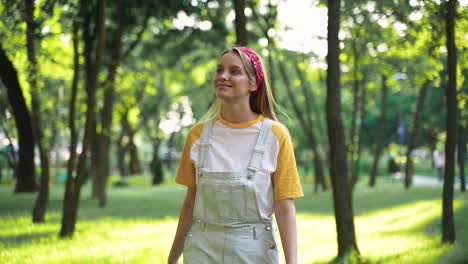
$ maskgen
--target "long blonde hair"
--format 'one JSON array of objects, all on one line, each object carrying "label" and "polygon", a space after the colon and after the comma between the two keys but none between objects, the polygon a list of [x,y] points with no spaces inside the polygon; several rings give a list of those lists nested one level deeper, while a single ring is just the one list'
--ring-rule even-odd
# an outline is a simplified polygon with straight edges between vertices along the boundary
[{"label": "long blonde hair", "polygon": [[[262,60],[259,56],[263,68],[264,74],[264,79],[261,86],[254,92],[250,94],[249,102],[251,110],[256,113],[264,116],[276,121],[277,117],[275,111],[274,112],[275,107],[278,107],[276,102],[274,99],[268,80],[266,71]],[[232,47],[234,48],[227,49],[222,52],[218,59],[218,62],[224,54],[231,52],[239,54],[239,56],[244,67],[244,69],[247,73],[250,83],[256,86],[256,81],[254,68],[250,59],[242,50],[237,47]],[[208,110],[198,123],[201,123],[217,115],[221,111],[222,105],[222,101],[220,98],[216,98]]]}]

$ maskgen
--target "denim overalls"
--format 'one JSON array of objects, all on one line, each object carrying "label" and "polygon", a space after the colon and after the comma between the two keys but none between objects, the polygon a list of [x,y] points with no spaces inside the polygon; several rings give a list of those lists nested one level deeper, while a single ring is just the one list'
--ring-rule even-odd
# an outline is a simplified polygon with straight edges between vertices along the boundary
[{"label": "denim overalls", "polygon": [[183,254],[184,258],[184,264],[221,264],[242,263],[263,264],[278,263],[278,252],[276,238],[272,221],[268,221],[261,218],[255,191],[255,181],[256,173],[260,168],[263,157],[267,135],[271,133],[272,119],[265,118],[262,123],[249,165],[245,171],[237,172],[209,172],[205,170],[206,156],[210,143],[210,135],[212,128],[213,119],[208,120],[205,124],[201,137],[198,163],[196,170],[196,196],[194,210],[194,222],[185,241]]}]

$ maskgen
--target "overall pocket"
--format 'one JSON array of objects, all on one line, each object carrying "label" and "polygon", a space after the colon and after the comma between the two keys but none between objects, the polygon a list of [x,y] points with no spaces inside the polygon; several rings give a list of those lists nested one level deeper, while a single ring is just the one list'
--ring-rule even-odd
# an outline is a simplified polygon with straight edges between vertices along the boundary
[{"label": "overall pocket", "polygon": [[246,186],[240,183],[238,184],[206,184],[201,186],[201,194],[203,197],[205,218],[209,221],[222,222],[226,222],[241,221],[245,219],[246,213]]}]

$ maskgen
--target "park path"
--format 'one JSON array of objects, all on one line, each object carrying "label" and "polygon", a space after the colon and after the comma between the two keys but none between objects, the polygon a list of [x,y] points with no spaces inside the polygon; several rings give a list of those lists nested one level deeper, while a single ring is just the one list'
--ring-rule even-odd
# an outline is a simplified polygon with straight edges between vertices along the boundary
[{"label": "park path", "polygon": [[413,175],[413,184],[416,185],[442,185],[442,182],[440,182],[436,179],[438,178],[433,177],[418,175]]}]

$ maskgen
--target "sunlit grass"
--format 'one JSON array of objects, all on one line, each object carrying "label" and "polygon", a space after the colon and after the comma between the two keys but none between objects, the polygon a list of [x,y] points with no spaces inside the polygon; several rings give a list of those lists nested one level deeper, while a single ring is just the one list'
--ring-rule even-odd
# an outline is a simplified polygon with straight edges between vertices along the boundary
[{"label": "sunlit grass", "polygon": [[[36,195],[12,195],[13,186],[0,186],[0,263],[165,263],[177,224],[178,210],[184,194],[184,188],[173,184],[156,187],[141,184],[121,188],[109,187],[109,207],[102,209],[98,208],[95,201],[89,197],[89,185],[84,191],[75,236],[71,239],[60,239],[58,235],[61,218],[61,202],[63,187],[58,185],[54,186],[51,196],[47,224],[31,224],[30,211]],[[389,181],[381,181],[374,190],[360,184],[354,192],[354,205],[357,240],[361,254],[367,263],[463,263],[468,261],[468,220],[468,195],[456,192],[454,205],[456,214],[457,242],[454,246],[441,244],[441,187],[414,187],[409,190],[404,190],[402,184]],[[311,184],[304,184],[306,197],[296,200],[300,263],[329,263],[337,254],[336,234],[331,197],[331,192],[313,193]]]}]

